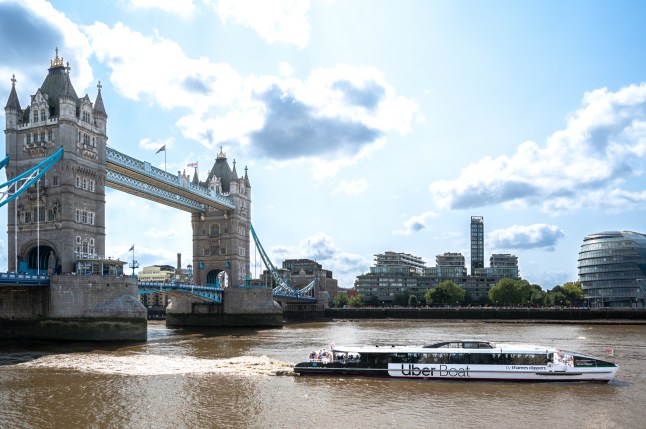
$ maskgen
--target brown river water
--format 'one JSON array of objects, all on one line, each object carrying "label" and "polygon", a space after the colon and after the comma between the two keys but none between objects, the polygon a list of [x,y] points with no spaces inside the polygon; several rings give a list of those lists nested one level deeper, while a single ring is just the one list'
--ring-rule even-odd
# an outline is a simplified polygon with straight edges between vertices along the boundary
[{"label": "brown river water", "polygon": [[[279,329],[262,330],[240,329],[177,330],[166,328],[163,322],[149,322],[147,343],[133,344],[0,342],[0,428],[369,428],[646,428],[646,325],[611,325],[457,322],[385,320],[291,324]],[[348,378],[313,378],[293,376],[292,364],[306,360],[309,352],[334,344],[421,344],[443,339],[467,339],[535,343],[604,356],[604,349],[612,346],[619,369],[617,379],[608,384],[582,383],[543,383],[428,381]]]}]

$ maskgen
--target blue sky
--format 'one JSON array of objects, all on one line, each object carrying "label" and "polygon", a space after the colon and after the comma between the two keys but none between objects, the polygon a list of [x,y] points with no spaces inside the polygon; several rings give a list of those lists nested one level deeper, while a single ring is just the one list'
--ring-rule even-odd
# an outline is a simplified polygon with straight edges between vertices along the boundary
[{"label": "blue sky", "polygon": [[[122,152],[164,168],[164,156],[155,152],[165,144],[168,171],[192,170],[186,165],[198,161],[201,179],[209,171],[221,146],[240,173],[246,165],[252,187],[252,223],[276,264],[287,258],[313,258],[335,273],[342,287],[351,287],[356,276],[369,270],[375,254],[387,251],[407,252],[421,257],[432,267],[437,253],[462,252],[469,262],[469,217],[484,216],[486,260],[492,252],[517,254],[522,277],[547,289],[577,278],[577,253],[585,235],[606,230],[644,231],[646,134],[646,52],[642,46],[646,36],[646,5],[633,1],[333,1],[129,0],[84,2],[31,0],[0,2],[0,96],[8,97],[13,73],[22,107],[42,83],[56,47],[69,64],[76,93],[95,99],[99,79],[108,118],[108,144]],[[190,215],[108,188],[106,256],[128,259],[133,242],[140,265],[175,264],[178,251],[186,265],[192,256]],[[0,238],[0,269],[6,266],[6,236]],[[261,264],[252,250],[252,264]],[[6,209],[0,222],[6,224]]]}]

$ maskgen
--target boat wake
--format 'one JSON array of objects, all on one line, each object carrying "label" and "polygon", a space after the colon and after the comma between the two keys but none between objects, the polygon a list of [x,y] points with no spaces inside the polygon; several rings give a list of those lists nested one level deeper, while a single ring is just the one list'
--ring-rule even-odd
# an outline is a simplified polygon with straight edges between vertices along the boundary
[{"label": "boat wake", "polygon": [[79,353],[66,355],[47,355],[32,361],[21,363],[15,366],[32,369],[36,368],[64,370],[70,370],[89,373],[134,376],[140,375],[145,376],[185,374],[209,374],[232,375],[248,377],[293,376],[293,364],[272,359],[265,356],[243,356],[225,359],[204,359],[188,356],[178,356],[147,354],[135,354],[119,356],[88,353]]}]

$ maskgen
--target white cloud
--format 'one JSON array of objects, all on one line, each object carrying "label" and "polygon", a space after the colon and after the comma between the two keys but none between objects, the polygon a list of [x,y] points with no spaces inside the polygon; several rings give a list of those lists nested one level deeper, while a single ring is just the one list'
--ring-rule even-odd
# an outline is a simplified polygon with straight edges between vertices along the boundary
[{"label": "white cloud", "polygon": [[126,0],[129,6],[134,9],[159,9],[168,13],[181,16],[183,18],[190,18],[195,10],[195,6],[192,0]]},{"label": "white cloud", "polygon": [[[55,9],[50,2],[42,0],[25,0],[0,2],[0,26],[8,25],[4,22],[11,22],[11,28],[20,28],[22,32],[20,38],[21,43],[17,44],[14,34],[0,34],[0,45],[4,46],[3,60],[0,64],[0,74],[7,76],[17,75],[18,81],[22,83],[24,88],[38,87],[42,83],[43,73],[50,65],[43,58],[42,63],[35,64],[32,55],[37,54],[49,55],[50,60],[55,58],[54,48],[58,47],[59,57],[62,57],[65,64],[69,63],[71,69],[70,74],[78,95],[82,96],[94,78],[88,59],[91,53],[90,45],[87,39],[76,24],[69,19],[65,14]],[[3,65],[7,63],[20,66],[18,70],[12,70]],[[31,55],[26,55],[23,49],[27,49]]]},{"label": "white cloud", "polygon": [[392,231],[394,235],[411,235],[428,229],[428,220],[437,216],[438,215],[431,211],[427,211],[421,214],[413,216],[406,220],[403,224],[404,229]]},{"label": "white cloud", "polygon": [[214,6],[221,21],[225,23],[230,20],[254,30],[269,43],[280,42],[290,43],[301,49],[308,45],[310,28],[308,17],[310,6],[310,0],[219,0]]},{"label": "white cloud", "polygon": [[249,159],[258,158],[270,161],[312,162],[314,176],[318,178],[334,176],[339,169],[353,164],[384,145],[386,132],[408,133],[418,109],[416,101],[398,95],[379,70],[371,67],[342,65],[314,70],[307,79],[272,76],[241,76],[228,64],[216,64],[205,58],[194,59],[187,57],[178,43],[158,36],[145,36],[119,23],[111,28],[100,22],[83,28],[91,41],[97,59],[112,68],[110,79],[114,87],[126,97],[137,100],[143,97],[166,108],[187,108],[191,111],[176,122],[185,137],[195,140],[213,151],[223,144],[239,144]]},{"label": "white cloud", "polygon": [[165,139],[159,140],[152,140],[149,138],[145,138],[141,139],[139,143],[139,147],[146,150],[158,152],[163,146],[167,150],[172,149],[175,145],[175,141],[173,137],[170,137]]},{"label": "white cloud", "polygon": [[176,42],[159,36],[147,37],[120,23],[111,28],[99,21],[94,24],[83,28],[91,42],[94,53],[99,61],[104,63],[112,69],[110,79],[116,90],[126,97],[138,101],[141,95],[146,95],[153,102],[166,108],[183,107],[199,110],[215,105],[228,105],[239,96],[241,79],[229,64],[214,64],[205,58],[193,59],[186,56],[181,48]]},{"label": "white cloud", "polygon": [[542,146],[530,141],[521,144],[513,156],[486,157],[466,167],[457,179],[437,181],[430,185],[430,190],[438,206],[454,209],[465,209],[501,203],[510,206],[541,206],[543,211],[553,214],[586,208],[599,209],[632,209],[646,205],[646,191],[632,191],[624,188],[626,181],[643,174],[646,152],[646,84],[628,86],[616,92],[601,89],[584,94],[583,107],[570,115],[565,129],[553,133]]},{"label": "white cloud", "polygon": [[284,77],[291,77],[294,71],[293,67],[288,63],[284,62],[280,62],[279,65],[279,71],[280,75]]},{"label": "white cloud", "polygon": [[351,196],[358,195],[364,192],[368,187],[368,183],[365,179],[361,178],[356,180],[350,181],[343,180],[338,184],[332,192],[333,195],[340,194]]},{"label": "white cloud", "polygon": [[168,238],[177,236],[177,232],[173,229],[166,229],[162,230],[155,228],[150,228],[143,234],[148,237],[159,238]]},{"label": "white cloud", "polygon": [[556,226],[544,224],[534,224],[525,226],[515,225],[505,229],[494,230],[488,234],[488,243],[491,248],[496,249],[529,249],[540,248],[551,251],[555,249],[557,242],[565,236],[564,232]]}]

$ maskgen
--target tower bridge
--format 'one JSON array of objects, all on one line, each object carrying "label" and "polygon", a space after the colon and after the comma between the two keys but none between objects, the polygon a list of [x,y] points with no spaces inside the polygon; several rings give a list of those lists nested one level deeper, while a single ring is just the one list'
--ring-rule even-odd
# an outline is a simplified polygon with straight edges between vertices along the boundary
[{"label": "tower bridge", "polygon": [[[167,310],[167,324],[175,326],[282,326],[282,308],[274,301],[316,303],[316,298],[281,284],[273,296],[271,288],[249,288],[250,270],[251,189],[247,168],[240,177],[221,150],[204,180],[181,173],[172,174],[122,153],[107,145],[107,116],[99,82],[94,103],[88,96],[78,97],[69,78],[69,64],[65,65],[57,50],[42,84],[25,108],[21,108],[14,77],[5,110],[6,164],[7,183],[15,183],[28,172],[36,171],[37,183],[24,181],[24,186],[8,189],[3,203],[8,207],[8,273],[0,276],[0,337],[75,339],[141,340],[146,338],[146,310],[139,301],[138,294],[154,292],[157,285],[138,284],[135,278],[123,275],[123,261],[105,257],[105,188],[109,187],[191,213],[193,236],[193,284],[161,285],[174,296]],[[226,275],[230,287],[218,287],[217,278]]]}]

